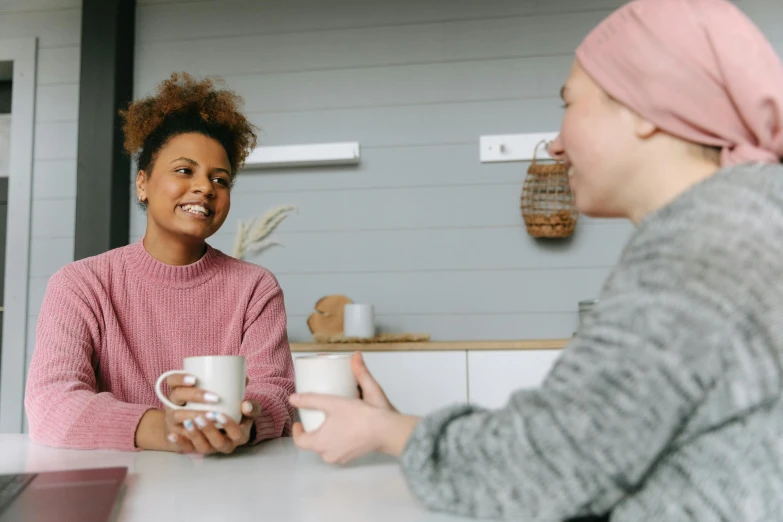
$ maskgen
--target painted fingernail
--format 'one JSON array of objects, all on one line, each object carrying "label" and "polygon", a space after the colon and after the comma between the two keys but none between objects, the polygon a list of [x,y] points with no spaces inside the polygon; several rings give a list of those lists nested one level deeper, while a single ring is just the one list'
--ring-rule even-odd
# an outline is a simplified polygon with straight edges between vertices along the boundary
[{"label": "painted fingernail", "polygon": [[210,420],[216,420],[217,416],[216,412],[212,411],[205,413],[205,417]]},{"label": "painted fingernail", "polygon": [[183,423],[187,431],[191,432],[194,431],[194,425],[192,420],[188,419]]},{"label": "painted fingernail", "polygon": [[198,426],[198,427],[202,429],[206,427],[207,426],[207,422],[203,417],[199,416],[195,418],[195,422]]},{"label": "painted fingernail", "polygon": [[206,392],[203,396],[203,400],[208,403],[215,403],[219,402],[219,396],[214,393],[210,392]]},{"label": "painted fingernail", "polygon": [[186,385],[195,385],[196,383],[196,377],[191,375],[188,375],[183,378],[183,383]]},{"label": "painted fingernail", "polygon": [[216,414],[216,419],[219,423],[224,424],[224,425],[228,423],[228,419],[227,418],[224,414],[219,412],[219,413]]},{"label": "painted fingernail", "polygon": [[170,433],[167,438],[171,443],[175,443],[177,442],[177,438],[176,434]]},{"label": "painted fingernail", "polygon": [[217,429],[224,429],[224,427],[221,423],[217,422],[215,422],[214,425]]}]

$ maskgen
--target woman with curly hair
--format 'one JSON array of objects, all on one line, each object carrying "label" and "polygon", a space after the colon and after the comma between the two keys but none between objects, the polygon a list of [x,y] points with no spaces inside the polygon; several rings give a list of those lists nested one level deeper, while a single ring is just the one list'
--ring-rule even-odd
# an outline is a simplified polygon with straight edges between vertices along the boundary
[{"label": "woman with curly hair", "polygon": [[[240,98],[231,91],[215,89],[211,80],[196,81],[187,74],[175,75],[160,85],[155,96],[133,102],[123,113],[126,151],[137,158],[136,196],[147,213],[146,233],[142,241],[64,266],[50,279],[39,317],[35,352],[30,366],[25,402],[32,441],[66,448],[135,450],[140,449],[203,453],[229,453],[239,446],[289,434],[294,414],[287,400],[294,389],[292,360],[287,338],[283,293],[274,276],[262,267],[234,259],[209,246],[205,240],[218,231],[229,213],[231,189],[237,171],[256,142],[255,129],[239,111]],[[152,389],[159,374],[181,366],[184,357],[201,355],[245,355],[249,379],[241,424],[224,415],[164,408]],[[208,390],[199,389],[193,376],[172,376],[168,381],[172,403],[215,403],[221,399]]]}]

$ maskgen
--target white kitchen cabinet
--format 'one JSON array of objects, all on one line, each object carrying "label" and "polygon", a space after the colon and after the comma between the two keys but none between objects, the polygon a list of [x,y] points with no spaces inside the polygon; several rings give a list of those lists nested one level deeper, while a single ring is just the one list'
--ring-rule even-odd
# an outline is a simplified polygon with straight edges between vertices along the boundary
[{"label": "white kitchen cabinet", "polygon": [[471,404],[492,408],[498,408],[505,405],[513,392],[520,389],[536,387],[541,384],[555,362],[562,352],[561,350],[519,350],[489,351],[477,350],[468,352],[468,370],[469,400]]},{"label": "white kitchen cabinet", "polygon": [[[417,415],[423,415],[448,405],[468,402],[467,375],[467,359],[465,351],[418,351],[398,352],[365,352],[363,355],[368,368],[384,389],[390,401],[402,412]],[[293,358],[309,354],[302,352],[293,352]]]},{"label": "white kitchen cabinet", "polygon": [[363,354],[369,369],[383,387],[390,401],[402,412],[417,415],[423,415],[448,405],[463,404],[468,401],[467,370],[466,351],[433,351],[429,352],[368,352]]},{"label": "white kitchen cabinet", "polygon": [[[364,352],[364,358],[370,370],[384,389],[392,403],[402,412],[419,415],[426,414],[448,405],[467,402],[485,407],[496,408],[504,406],[513,392],[519,389],[539,386],[562,351],[554,350],[457,350],[453,351],[416,351]],[[293,352],[294,358],[311,353]]]}]

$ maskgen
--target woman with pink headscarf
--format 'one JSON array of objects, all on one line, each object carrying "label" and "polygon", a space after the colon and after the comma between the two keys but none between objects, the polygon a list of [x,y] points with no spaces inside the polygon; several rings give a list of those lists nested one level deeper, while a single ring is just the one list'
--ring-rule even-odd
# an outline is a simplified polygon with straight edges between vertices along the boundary
[{"label": "woman with pink headscarf", "polygon": [[637,226],[593,310],[540,388],[517,391],[499,411],[459,405],[419,419],[396,412],[357,354],[352,363],[363,393],[362,401],[319,395],[294,395],[292,405],[325,411],[328,419],[319,430],[305,434],[299,424],[293,430],[297,446],[319,452],[327,462],[345,462],[372,450],[398,456],[411,489],[428,507],[474,516],[552,522],[584,517],[616,521],[778,521],[783,513],[783,168],[783,65],[764,36],[735,6],[724,0],[635,0],[617,10],[585,37],[562,93],[566,108],[560,134],[549,150],[569,165],[578,210],[590,216],[627,218]]}]

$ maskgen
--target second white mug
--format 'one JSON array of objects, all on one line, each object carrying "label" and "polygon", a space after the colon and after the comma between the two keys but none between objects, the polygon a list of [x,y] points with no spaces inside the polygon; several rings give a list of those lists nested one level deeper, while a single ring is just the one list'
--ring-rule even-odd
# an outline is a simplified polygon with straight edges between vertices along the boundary
[{"label": "second white mug", "polygon": [[[301,356],[294,358],[296,393],[311,393],[335,395],[350,398],[359,398],[358,384],[351,368],[351,354],[318,354]],[[305,431],[309,432],[318,429],[325,420],[325,415],[323,411],[304,409],[299,409],[299,416]]]}]

